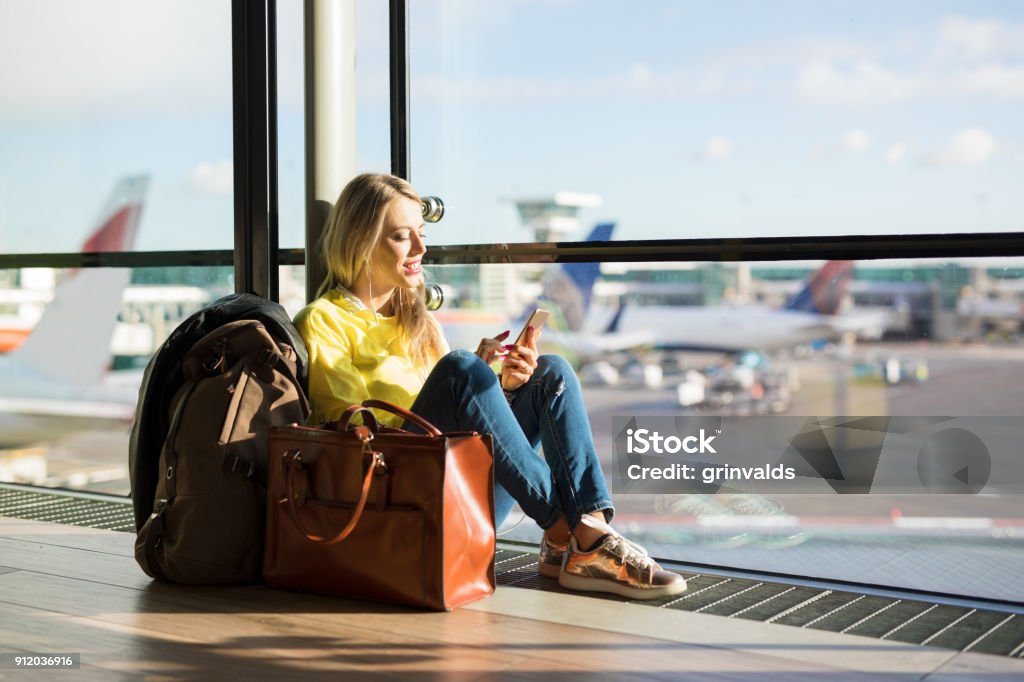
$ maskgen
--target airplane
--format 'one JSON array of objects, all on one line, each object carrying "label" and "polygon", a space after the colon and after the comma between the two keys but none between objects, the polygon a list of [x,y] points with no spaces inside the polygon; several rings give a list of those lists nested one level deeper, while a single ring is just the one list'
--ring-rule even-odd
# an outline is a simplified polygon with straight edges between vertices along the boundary
[{"label": "airplane", "polygon": [[[892,312],[887,310],[841,311],[841,306],[853,274],[853,261],[829,261],[810,276],[803,287],[780,308],[757,305],[688,306],[678,305],[635,305],[621,302],[615,307],[593,305],[595,284],[601,275],[601,263],[567,263],[546,273],[538,299],[523,310],[520,323],[538,306],[553,313],[542,335],[540,351],[564,354],[578,366],[607,359],[608,353],[652,351],[703,351],[735,354],[750,350],[771,351],[841,338],[849,333],[861,338],[880,338]],[[449,340],[458,339],[453,347],[473,347],[483,337],[492,335],[506,326],[518,329],[517,323],[498,313],[479,311],[437,312]],[[615,228],[614,222],[597,224],[585,241],[609,241]]]},{"label": "airplane", "polygon": [[[130,282],[131,270],[124,268],[86,268],[72,271],[56,286],[53,297],[32,332],[16,349],[0,358],[0,448],[10,449],[58,439],[77,431],[96,429],[104,425],[128,425],[134,418],[138,384],[109,378],[108,372],[111,362],[110,341],[122,303],[123,292]],[[148,182],[146,176],[131,176],[118,182],[101,212],[97,226],[82,245],[82,252],[105,252],[130,250],[134,244]]]},{"label": "airplane", "polygon": [[[578,366],[607,359],[608,353],[652,351],[703,351],[725,353],[790,349],[821,341],[838,339],[851,334],[859,338],[880,338],[892,314],[889,310],[840,310],[853,275],[854,262],[835,260],[828,262],[809,276],[803,287],[780,308],[758,305],[685,306],[681,305],[637,305],[621,302],[615,307],[593,305],[595,284],[601,275],[601,263],[568,263],[548,272],[543,280],[542,292],[537,301],[526,308],[523,318],[536,306],[544,307],[554,314],[542,337],[542,352],[555,350],[569,357]],[[615,228],[614,222],[595,225],[585,241],[609,241]]]},{"label": "airplane", "polygon": [[[560,339],[580,357],[598,359],[610,352],[642,349],[669,351],[701,351],[735,353],[751,350],[767,351],[795,347],[823,340],[836,339],[850,333],[865,337],[880,337],[887,316],[884,312],[841,313],[840,304],[853,274],[853,263],[849,261],[830,261],[810,276],[802,289],[779,308],[756,305],[687,306],[619,304],[617,308],[585,310],[590,297],[584,293],[569,299],[571,314],[564,316],[569,327]],[[584,306],[582,316],[577,312],[581,301]]]},{"label": "airplane", "polygon": [[989,298],[977,293],[970,287],[964,287],[957,302],[956,313],[962,320],[962,325],[970,335],[980,338],[992,331],[1008,336],[1018,335],[1024,328],[1024,303],[1017,299],[1007,298]]}]

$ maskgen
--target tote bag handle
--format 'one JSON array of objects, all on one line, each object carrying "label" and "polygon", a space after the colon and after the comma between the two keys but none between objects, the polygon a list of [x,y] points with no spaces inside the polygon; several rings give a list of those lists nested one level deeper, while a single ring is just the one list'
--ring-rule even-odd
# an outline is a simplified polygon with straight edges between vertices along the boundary
[{"label": "tote bag handle", "polygon": [[356,432],[364,446],[364,452],[371,454],[371,460],[363,479],[359,500],[347,524],[334,536],[329,538],[311,533],[302,521],[297,510],[295,490],[293,482],[295,475],[305,470],[301,455],[301,450],[290,450],[281,457],[286,490],[286,501],[291,518],[296,527],[309,541],[327,545],[337,544],[347,538],[355,528],[361,517],[368,498],[374,474],[386,474],[387,468],[381,454],[370,449],[368,444],[372,438],[369,428],[365,426],[358,426]]},{"label": "tote bag handle", "polygon": [[369,399],[362,402],[362,407],[380,409],[402,417],[407,421],[414,423],[424,430],[426,434],[432,437],[439,437],[443,435],[441,431],[427,420],[406,409],[385,401],[373,399]]}]

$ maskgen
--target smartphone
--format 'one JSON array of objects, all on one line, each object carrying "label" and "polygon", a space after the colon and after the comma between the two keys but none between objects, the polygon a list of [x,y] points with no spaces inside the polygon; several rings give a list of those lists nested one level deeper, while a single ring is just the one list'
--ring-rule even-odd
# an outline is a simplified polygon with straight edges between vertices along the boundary
[{"label": "smartphone", "polygon": [[533,326],[535,330],[539,330],[543,325],[549,316],[549,311],[539,308],[534,310],[524,325],[515,342],[515,346],[525,343],[528,327]]}]

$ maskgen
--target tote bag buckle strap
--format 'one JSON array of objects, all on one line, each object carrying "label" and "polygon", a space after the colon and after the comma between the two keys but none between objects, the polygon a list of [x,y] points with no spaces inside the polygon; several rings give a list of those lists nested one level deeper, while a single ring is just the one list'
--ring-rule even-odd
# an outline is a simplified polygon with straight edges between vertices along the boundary
[{"label": "tote bag buckle strap", "polygon": [[355,528],[361,517],[369,495],[373,476],[388,473],[381,454],[370,449],[367,441],[363,447],[364,453],[368,453],[371,458],[362,483],[359,500],[347,524],[332,537],[319,536],[309,531],[299,516],[298,507],[302,505],[298,502],[293,483],[295,473],[306,472],[307,485],[302,498],[302,504],[307,500],[310,480],[308,472],[303,463],[300,450],[287,451],[282,459],[286,491],[285,504],[288,508],[290,517],[298,530],[311,542],[329,545],[339,543],[348,537]]}]

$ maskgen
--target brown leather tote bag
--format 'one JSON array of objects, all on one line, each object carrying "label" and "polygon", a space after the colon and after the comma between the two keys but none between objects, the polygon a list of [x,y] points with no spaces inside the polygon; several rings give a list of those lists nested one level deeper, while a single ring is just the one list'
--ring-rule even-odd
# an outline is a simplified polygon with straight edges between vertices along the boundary
[{"label": "brown leather tote bag", "polygon": [[[444,433],[413,413],[383,401],[369,400],[348,409],[339,421],[323,428],[292,426],[275,428],[270,433],[264,581],[271,586],[353,598],[411,605],[436,610],[449,610],[493,593],[495,587],[494,562],[495,542],[492,437],[475,433]],[[421,427],[427,435],[380,427],[370,407],[392,412]],[[351,423],[357,414],[362,416],[362,426]]]}]

